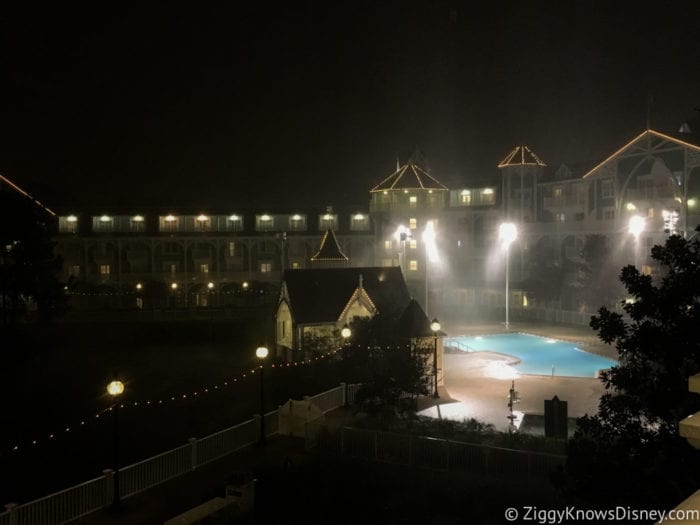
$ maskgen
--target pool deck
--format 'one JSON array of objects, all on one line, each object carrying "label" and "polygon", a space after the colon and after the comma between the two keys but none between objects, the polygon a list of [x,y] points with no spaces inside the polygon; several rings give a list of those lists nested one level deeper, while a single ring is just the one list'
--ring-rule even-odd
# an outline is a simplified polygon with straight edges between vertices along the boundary
[{"label": "pool deck", "polygon": [[[491,423],[499,430],[507,430],[509,424],[507,402],[512,379],[492,377],[488,368],[490,362],[503,360],[503,355],[487,352],[469,353],[444,353],[445,388],[440,389],[440,400],[425,400],[425,405],[418,407],[421,414],[440,418],[461,420],[467,418],[474,418],[486,423]],[[558,396],[560,400],[568,402],[568,416],[573,417],[596,413],[600,396],[605,392],[599,379],[552,376],[536,376],[522,375],[515,379],[515,387],[522,401],[515,406],[518,411],[527,414],[544,414],[544,400]],[[510,331],[528,333],[579,343],[587,351],[612,358],[616,357],[614,349],[598,340],[596,335],[590,328],[524,323],[512,323]],[[501,333],[505,331],[502,325],[451,325],[443,328],[449,336]]]}]

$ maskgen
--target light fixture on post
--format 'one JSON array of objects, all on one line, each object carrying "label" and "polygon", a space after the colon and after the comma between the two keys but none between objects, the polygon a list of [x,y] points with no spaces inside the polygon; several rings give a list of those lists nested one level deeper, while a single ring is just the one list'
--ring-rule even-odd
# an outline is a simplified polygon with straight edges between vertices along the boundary
[{"label": "light fixture on post", "polygon": [[433,379],[434,385],[433,398],[439,398],[438,387],[438,379],[437,356],[437,349],[438,333],[442,327],[436,317],[433,319],[430,325],[430,328],[433,333],[434,337],[433,360]]},{"label": "light fixture on post", "polygon": [[499,228],[499,241],[506,252],[505,269],[505,326],[506,330],[509,330],[509,259],[510,247],[517,237],[517,226],[513,223],[502,223]]},{"label": "light fixture on post", "polygon": [[639,239],[641,234],[645,229],[646,225],[646,221],[641,215],[635,215],[629,218],[628,229],[629,233],[633,235],[635,240],[634,253],[634,259],[635,267],[639,267]]},{"label": "light fixture on post", "polygon": [[436,235],[434,225],[434,221],[428,220],[422,235],[422,239],[425,245],[425,296],[424,309],[426,314],[428,314],[429,292],[429,264],[438,262],[438,258],[436,244]]},{"label": "light fixture on post", "polygon": [[399,265],[405,276],[406,270],[405,264],[406,254],[406,241],[412,237],[410,229],[400,224],[394,234],[394,238],[399,244],[400,249],[399,254]]},{"label": "light fixture on post", "polygon": [[112,506],[116,509],[120,506],[119,467],[120,465],[119,458],[119,397],[124,391],[124,384],[118,380],[113,380],[107,386],[107,393],[111,396],[114,401],[112,408],[113,416],[113,494]]},{"label": "light fixture on post", "polygon": [[256,350],[256,356],[261,362],[259,369],[260,371],[260,429],[259,444],[263,446],[266,442],[265,429],[265,410],[264,387],[264,361],[270,352],[266,346],[259,346]]},{"label": "light fixture on post", "polygon": [[340,332],[342,338],[346,341],[350,338],[352,334],[352,331],[346,322]]}]

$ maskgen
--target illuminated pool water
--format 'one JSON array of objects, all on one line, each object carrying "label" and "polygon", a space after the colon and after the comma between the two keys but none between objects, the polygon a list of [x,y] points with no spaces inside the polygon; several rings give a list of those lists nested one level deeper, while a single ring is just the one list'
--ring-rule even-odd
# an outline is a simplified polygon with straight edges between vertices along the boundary
[{"label": "illuminated pool water", "polygon": [[616,361],[583,351],[576,344],[527,334],[515,333],[478,336],[463,336],[446,338],[445,345],[454,347],[464,351],[491,351],[513,356],[520,359],[520,363],[514,366],[520,374],[550,375],[582,377],[596,377],[599,370],[609,368],[617,364]]}]

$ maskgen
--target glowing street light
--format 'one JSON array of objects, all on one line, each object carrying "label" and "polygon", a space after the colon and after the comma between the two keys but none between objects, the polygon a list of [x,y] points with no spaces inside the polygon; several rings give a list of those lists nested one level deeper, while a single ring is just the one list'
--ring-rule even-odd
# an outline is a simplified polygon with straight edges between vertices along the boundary
[{"label": "glowing street light", "polygon": [[506,252],[506,266],[505,289],[505,326],[506,330],[509,330],[509,257],[510,247],[517,237],[517,226],[513,223],[502,223],[499,228],[499,233],[498,237],[502,247]]},{"label": "glowing street light", "polygon": [[118,398],[124,391],[124,384],[118,380],[114,380],[109,383],[106,388],[107,392],[115,402],[112,407],[113,417],[113,468],[114,472],[113,481],[113,497],[112,506],[117,509],[120,505],[119,470],[119,416],[118,418],[119,404]]},{"label": "glowing street light", "polygon": [[265,430],[265,411],[264,388],[264,360],[268,357],[269,351],[266,346],[259,346],[255,353],[257,358],[261,360],[260,369],[260,431],[259,444],[263,445],[266,443]]},{"label": "glowing street light", "polygon": [[422,235],[422,239],[425,245],[425,302],[424,304],[426,313],[428,313],[428,301],[429,279],[429,263],[435,263],[439,261],[436,244],[436,234],[433,220],[428,220]]},{"label": "glowing street light", "polygon": [[411,230],[403,225],[399,225],[393,235],[394,239],[399,243],[401,247],[401,251],[399,253],[399,266],[404,274],[406,270],[405,266],[406,250],[406,241],[412,237]]},{"label": "glowing street light", "polygon": [[433,319],[430,325],[430,328],[434,335],[433,370],[434,387],[433,398],[439,398],[438,387],[438,380],[437,357],[437,346],[438,333],[442,327],[436,317]]},{"label": "glowing street light", "polygon": [[629,233],[633,235],[635,240],[634,257],[635,267],[639,267],[639,240],[641,233],[645,230],[646,222],[643,216],[635,215],[629,218],[628,229]]}]

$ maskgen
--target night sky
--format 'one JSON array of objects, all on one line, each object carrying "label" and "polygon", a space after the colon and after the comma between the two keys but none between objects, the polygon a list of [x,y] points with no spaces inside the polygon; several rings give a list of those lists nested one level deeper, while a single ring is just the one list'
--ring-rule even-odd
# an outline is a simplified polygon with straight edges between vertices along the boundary
[{"label": "night sky", "polygon": [[497,176],[495,166],[518,142],[530,145],[549,165],[604,157],[646,127],[648,93],[653,95],[651,127],[674,131],[700,107],[700,1],[667,2],[493,2],[487,10],[456,2],[332,2],[291,2],[279,8],[272,2],[223,3],[189,7],[127,8],[117,2],[73,10],[64,2],[48,11],[3,12],[1,22],[1,102],[0,172],[54,205],[111,206],[138,205],[223,210],[244,206],[281,206],[367,203],[369,188],[394,170],[397,154],[405,159],[415,146],[425,152],[432,174],[450,186]]}]

